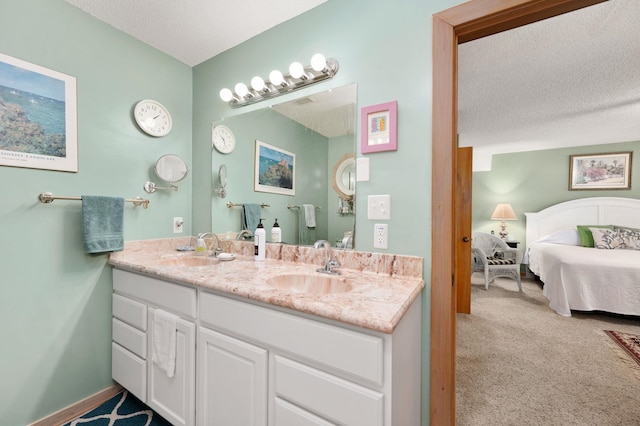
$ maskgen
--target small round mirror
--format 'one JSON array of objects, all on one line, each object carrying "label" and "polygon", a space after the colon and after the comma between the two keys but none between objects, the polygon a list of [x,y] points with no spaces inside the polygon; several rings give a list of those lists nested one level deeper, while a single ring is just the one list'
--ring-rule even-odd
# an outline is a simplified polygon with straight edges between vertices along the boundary
[{"label": "small round mirror", "polygon": [[227,170],[226,165],[222,164],[219,168],[218,175],[219,184],[220,188],[225,188],[227,183]]},{"label": "small round mirror", "polygon": [[355,193],[355,161],[354,154],[346,154],[335,164],[333,171],[333,188],[341,197],[346,199],[352,197]]},{"label": "small round mirror", "polygon": [[188,170],[187,166],[183,159],[176,155],[172,154],[168,154],[161,157],[155,164],[155,171],[158,177],[165,181],[172,183],[173,182],[178,182],[185,178]]}]

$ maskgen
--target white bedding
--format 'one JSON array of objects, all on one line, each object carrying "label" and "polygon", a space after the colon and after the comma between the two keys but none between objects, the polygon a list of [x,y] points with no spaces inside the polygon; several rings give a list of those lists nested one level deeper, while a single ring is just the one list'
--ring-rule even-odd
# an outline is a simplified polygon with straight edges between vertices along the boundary
[{"label": "white bedding", "polygon": [[640,250],[608,250],[561,244],[541,240],[530,245],[528,249],[529,269],[544,282],[543,294],[550,302],[550,307],[560,315],[571,316],[571,310],[590,311],[603,311],[627,315],[640,316]]}]

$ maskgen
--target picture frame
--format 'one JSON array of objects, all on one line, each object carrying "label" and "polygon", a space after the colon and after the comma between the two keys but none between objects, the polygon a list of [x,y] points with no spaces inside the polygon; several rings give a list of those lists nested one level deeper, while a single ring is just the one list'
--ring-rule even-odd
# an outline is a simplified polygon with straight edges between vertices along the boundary
[{"label": "picture frame", "polygon": [[0,53],[0,99],[14,119],[0,122],[4,134],[0,138],[0,166],[6,166],[69,172],[78,172],[77,103],[77,87],[76,78],[65,74]]},{"label": "picture frame", "polygon": [[295,195],[295,175],[296,169],[295,163],[296,155],[293,153],[258,140],[255,140],[255,147],[254,178],[254,191],[259,192],[265,192],[292,196]]},{"label": "picture frame", "polygon": [[361,108],[361,153],[371,153],[397,150],[397,101],[384,103]]},{"label": "picture frame", "polygon": [[569,190],[620,190],[631,189],[631,181],[632,159],[633,152],[617,152],[593,154],[575,155],[570,155]]}]

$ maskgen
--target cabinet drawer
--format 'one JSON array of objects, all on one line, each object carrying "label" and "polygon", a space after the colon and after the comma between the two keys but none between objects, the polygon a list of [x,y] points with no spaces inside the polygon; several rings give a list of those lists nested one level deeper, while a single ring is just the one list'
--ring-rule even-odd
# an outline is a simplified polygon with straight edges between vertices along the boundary
[{"label": "cabinet drawer", "polygon": [[333,422],[353,426],[374,426],[383,424],[384,395],[350,382],[280,356],[275,356],[275,395],[311,412],[316,413]]},{"label": "cabinet drawer", "polygon": [[381,386],[383,381],[383,368],[384,340],[380,337],[363,333],[286,313],[215,295],[210,293],[202,292],[199,297],[200,305],[199,313],[201,322],[206,323],[217,329],[245,337],[269,347],[278,348],[338,370],[350,376],[354,376],[365,380],[376,386]]},{"label": "cabinet drawer", "polygon": [[146,402],[147,377],[146,362],[142,359],[125,349],[116,343],[112,343],[112,378],[142,401]]},{"label": "cabinet drawer", "polygon": [[334,426],[336,425],[318,417],[276,396],[275,401],[274,418],[275,416],[275,426]]},{"label": "cabinet drawer", "polygon": [[123,294],[142,300],[150,304],[164,309],[189,319],[195,319],[196,315],[196,292],[195,288],[170,283],[153,278],[117,269],[113,269],[113,285],[114,291]]},{"label": "cabinet drawer", "polygon": [[142,331],[147,331],[147,306],[118,294],[112,294],[112,300],[113,304],[112,308],[113,316],[126,323]]},{"label": "cabinet drawer", "polygon": [[147,357],[147,337],[146,333],[136,329],[113,317],[112,324],[113,341],[117,343],[145,360]]}]

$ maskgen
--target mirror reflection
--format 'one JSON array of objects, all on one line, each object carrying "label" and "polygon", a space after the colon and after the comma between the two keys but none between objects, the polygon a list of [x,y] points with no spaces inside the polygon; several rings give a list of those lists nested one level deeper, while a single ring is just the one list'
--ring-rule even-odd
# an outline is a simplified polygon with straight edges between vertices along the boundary
[{"label": "mirror reflection", "polygon": [[[294,244],[312,244],[308,237],[330,241],[334,247],[353,248],[355,221],[353,202],[355,198],[355,167],[356,83],[346,86],[303,96],[280,104],[270,105],[266,104],[263,108],[225,118],[221,122],[232,131],[237,145],[229,155],[213,150],[213,161],[219,164],[223,162],[228,166],[228,191],[233,194],[230,209],[222,202],[212,202],[212,228],[215,233],[229,235],[240,232],[244,227],[243,208],[264,205],[258,212],[268,237],[277,217],[283,243]],[[256,155],[257,141],[286,153],[295,155],[295,194],[281,194],[263,190],[257,183],[261,157]],[[314,218],[311,222],[300,216],[310,211],[309,206],[313,206]],[[293,205],[299,208],[286,208]]]}]

